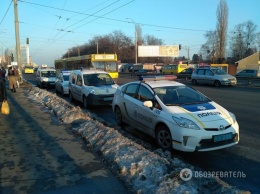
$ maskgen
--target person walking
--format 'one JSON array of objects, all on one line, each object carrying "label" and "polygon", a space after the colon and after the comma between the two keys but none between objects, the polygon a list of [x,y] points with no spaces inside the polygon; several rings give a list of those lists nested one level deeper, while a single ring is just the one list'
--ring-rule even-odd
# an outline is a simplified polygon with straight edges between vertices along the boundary
[{"label": "person walking", "polygon": [[6,71],[4,67],[2,67],[1,70],[0,69],[4,82],[6,81],[5,77],[6,75]]},{"label": "person walking", "polygon": [[16,77],[18,73],[15,67],[10,67],[8,71],[9,88],[11,91],[15,93],[16,91],[17,84],[16,81],[17,81]]},{"label": "person walking", "polygon": [[0,107],[2,107],[2,104],[4,100],[7,100],[7,96],[6,91],[5,83],[2,76],[1,78],[0,76]]}]

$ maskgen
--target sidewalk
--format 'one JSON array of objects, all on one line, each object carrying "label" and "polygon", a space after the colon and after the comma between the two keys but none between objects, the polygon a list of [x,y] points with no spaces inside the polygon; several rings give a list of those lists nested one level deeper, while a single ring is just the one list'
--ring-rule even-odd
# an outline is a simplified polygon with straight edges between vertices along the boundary
[{"label": "sidewalk", "polygon": [[23,84],[22,88],[18,88],[16,93],[12,93],[8,90],[7,92],[10,109],[10,115],[4,115],[0,113],[0,137],[1,141],[0,148],[0,194],[19,193],[47,193],[51,194],[62,193],[75,193],[79,194],[84,193],[93,193],[97,194],[102,193],[122,193],[132,193],[126,189],[121,181],[117,179],[95,153],[91,151],[80,137],[75,135],[71,132],[70,127],[59,123],[54,115],[49,112],[43,105],[32,102],[26,97],[23,90]]}]

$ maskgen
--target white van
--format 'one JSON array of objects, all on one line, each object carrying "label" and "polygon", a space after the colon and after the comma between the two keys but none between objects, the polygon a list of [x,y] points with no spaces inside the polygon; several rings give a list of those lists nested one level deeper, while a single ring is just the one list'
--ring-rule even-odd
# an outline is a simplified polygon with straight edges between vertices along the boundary
[{"label": "white van", "polygon": [[84,70],[75,70],[71,71],[69,79],[69,96],[71,101],[76,100],[82,102],[85,108],[96,105],[111,105],[113,100],[114,94],[118,86],[107,72],[93,69],[88,69]]},{"label": "white van", "polygon": [[57,73],[55,69],[46,68],[42,69],[44,68],[38,68],[38,69],[36,73],[36,82],[38,87],[43,88],[51,87],[55,87],[55,83],[57,79]]}]

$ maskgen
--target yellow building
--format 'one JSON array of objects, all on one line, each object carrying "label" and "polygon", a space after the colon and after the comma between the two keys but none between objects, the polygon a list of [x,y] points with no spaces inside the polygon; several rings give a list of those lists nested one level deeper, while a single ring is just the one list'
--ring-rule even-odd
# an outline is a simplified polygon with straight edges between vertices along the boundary
[{"label": "yellow building", "polygon": [[255,53],[247,57],[236,62],[237,68],[237,72],[240,72],[241,70],[248,69],[253,69],[260,70],[260,52],[256,52],[258,53]]}]

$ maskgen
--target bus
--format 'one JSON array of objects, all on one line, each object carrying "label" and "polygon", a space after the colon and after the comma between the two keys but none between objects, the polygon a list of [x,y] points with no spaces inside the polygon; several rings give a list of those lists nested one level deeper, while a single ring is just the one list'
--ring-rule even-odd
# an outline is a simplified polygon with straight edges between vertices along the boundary
[{"label": "bus", "polygon": [[24,68],[24,73],[27,74],[33,74],[34,72],[34,66],[30,65],[25,65]]},{"label": "bus", "polygon": [[102,70],[108,72],[113,79],[117,79],[118,77],[118,70],[117,55],[115,54],[89,54],[91,55],[86,55],[61,59],[57,60],[54,61],[55,67],[55,68],[59,73],[63,70],[77,70],[83,68],[93,68],[98,70]]},{"label": "bus", "polygon": [[187,68],[189,66],[186,64],[174,64],[172,65],[167,65],[163,66],[161,70],[162,74],[176,74]]}]

